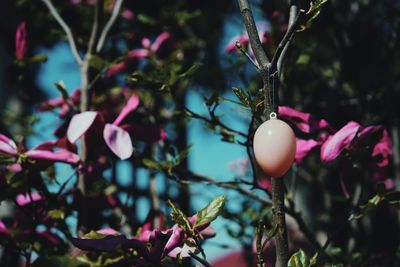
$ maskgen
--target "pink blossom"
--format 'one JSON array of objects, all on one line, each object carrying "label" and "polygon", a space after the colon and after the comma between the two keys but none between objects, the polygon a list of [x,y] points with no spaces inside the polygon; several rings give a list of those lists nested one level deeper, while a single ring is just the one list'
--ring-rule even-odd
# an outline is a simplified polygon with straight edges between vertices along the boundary
[{"label": "pink blossom", "polygon": [[30,203],[39,201],[43,199],[42,195],[38,194],[40,193],[33,192],[31,193],[27,193],[18,195],[16,198],[16,202],[17,202],[19,206],[24,206],[30,204]]},{"label": "pink blossom", "polygon": [[[8,156],[13,157],[20,156],[24,156],[30,159],[38,160],[42,163],[47,164],[51,162],[62,162],[72,164],[77,164],[80,159],[78,155],[68,150],[61,142],[57,141],[51,141],[45,142],[27,151],[18,151],[15,143],[9,138],[1,134],[0,135],[0,152]],[[19,163],[14,163],[10,165],[9,171],[23,170],[20,165],[18,167]],[[54,149],[59,149],[55,151]]]},{"label": "pink blossom", "polygon": [[301,163],[306,156],[315,148],[321,145],[321,144],[322,143],[312,139],[306,140],[296,138],[296,149],[295,162],[299,164],[300,163]]},{"label": "pink blossom", "polygon": [[38,110],[42,112],[52,110],[56,108],[60,108],[60,110],[59,117],[64,118],[68,113],[71,109],[71,107],[77,106],[80,102],[81,90],[79,89],[75,89],[67,100],[62,97],[60,97],[46,101],[41,103]]},{"label": "pink blossom", "polygon": [[26,58],[27,52],[27,40],[26,25],[25,21],[24,21],[19,24],[19,25],[16,32],[16,53],[15,55],[18,60],[22,60]]},{"label": "pink blossom", "polygon": [[357,134],[361,127],[357,122],[351,121],[333,135],[329,136],[327,140],[323,144],[321,148],[321,160],[325,162],[329,162],[337,158],[343,150],[350,147]]},{"label": "pink blossom", "polygon": [[111,66],[105,73],[105,77],[109,78],[124,71],[132,64],[140,60],[147,58],[152,54],[157,53],[160,49],[167,41],[171,39],[171,34],[168,32],[164,32],[157,36],[155,40],[152,44],[150,40],[146,37],[142,39],[142,44],[143,48],[134,49],[130,51],[122,61],[118,63]]},{"label": "pink blossom", "polygon": [[287,121],[291,123],[295,126],[301,131],[307,133],[313,133],[320,130],[324,130],[333,131],[327,121],[323,120],[324,119],[319,120],[309,113],[303,113],[289,107],[285,106],[279,106],[278,113],[280,118]]},{"label": "pink blossom", "polygon": [[[131,138],[128,132],[119,126],[124,119],[138,107],[139,103],[139,99],[137,95],[132,95],[128,100],[118,116],[112,124],[104,124],[99,127],[103,129],[103,137],[107,145],[111,150],[116,155],[121,159],[127,159],[132,155],[133,151]],[[91,111],[87,111],[74,115],[72,118],[67,131],[67,137],[70,142],[74,143],[88,131],[94,124],[97,118],[99,118],[99,112]]]}]

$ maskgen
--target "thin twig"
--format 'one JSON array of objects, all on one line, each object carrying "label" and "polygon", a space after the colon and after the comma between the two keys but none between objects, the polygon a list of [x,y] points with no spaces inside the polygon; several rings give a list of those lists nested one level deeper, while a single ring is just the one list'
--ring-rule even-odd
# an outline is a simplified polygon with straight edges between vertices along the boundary
[{"label": "thin twig", "polygon": [[82,65],[83,61],[78,52],[74,38],[70,28],[69,27],[61,17],[51,1],[52,0],[41,0],[45,3],[51,14],[56,20],[62,28],[66,34],[69,44],[71,51],[76,61],[79,65]]},{"label": "thin twig", "polygon": [[197,113],[196,113],[185,107],[184,109],[188,114],[194,118],[203,120],[204,121],[211,124],[217,123],[218,125],[228,131],[239,135],[243,137],[247,138],[247,134],[231,128],[225,125],[225,124],[218,120],[212,119],[207,118]]},{"label": "thin twig", "polygon": [[96,52],[99,53],[103,47],[105,40],[111,28],[114,24],[119,14],[124,0],[117,0],[115,3],[112,13],[110,18],[103,29],[100,35],[96,48]]},{"label": "thin twig", "polygon": [[[282,54],[284,56],[286,53],[285,47],[287,47],[290,43],[293,37],[293,36],[297,29],[298,25],[300,22],[300,15],[304,11],[301,11],[297,13],[295,18],[292,23],[289,27],[283,38],[279,44],[276,50],[272,60],[271,63],[271,71],[272,73],[276,71],[277,69],[277,64],[279,60],[280,57],[281,59],[281,64],[283,60]],[[298,10],[295,8],[293,8],[293,10]],[[282,52],[285,51],[285,53]]]},{"label": "thin twig", "polygon": [[189,254],[192,258],[196,260],[202,264],[204,265],[202,266],[208,267],[212,267],[210,263],[209,263],[204,259],[191,252],[189,252]]},{"label": "thin twig", "polygon": [[214,185],[223,188],[234,190],[255,200],[267,206],[271,206],[272,205],[271,201],[264,198],[242,187],[238,186],[239,183],[235,182],[227,182],[219,181],[209,177],[202,175],[190,172],[186,172],[181,175],[181,176],[190,178],[190,180],[185,180],[181,179],[175,175],[168,175],[169,178],[171,178],[177,182],[182,183],[198,183]]},{"label": "thin twig", "polygon": [[[298,13],[298,0],[291,0],[290,7],[289,20],[288,27],[292,27],[295,21],[296,17]],[[281,72],[282,65],[288,49],[290,45],[292,38],[285,44],[285,45],[283,50],[281,54],[278,59],[277,64],[278,76],[280,76]]]},{"label": "thin twig", "polygon": [[259,69],[259,67],[257,63],[258,62],[255,62],[251,56],[244,50],[240,42],[241,41],[236,41],[235,45],[238,50],[256,67],[256,69]]}]

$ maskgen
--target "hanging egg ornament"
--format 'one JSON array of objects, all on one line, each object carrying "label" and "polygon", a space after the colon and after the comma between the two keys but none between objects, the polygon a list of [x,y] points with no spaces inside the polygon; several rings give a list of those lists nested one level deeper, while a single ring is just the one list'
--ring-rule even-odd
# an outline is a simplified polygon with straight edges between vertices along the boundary
[{"label": "hanging egg ornament", "polygon": [[296,151],[296,140],[294,132],[289,125],[285,122],[276,118],[276,113],[271,113],[270,117],[271,119],[261,124],[257,129],[254,136],[253,143],[254,153],[256,161],[264,172],[272,177],[281,177],[287,172],[293,163]]}]

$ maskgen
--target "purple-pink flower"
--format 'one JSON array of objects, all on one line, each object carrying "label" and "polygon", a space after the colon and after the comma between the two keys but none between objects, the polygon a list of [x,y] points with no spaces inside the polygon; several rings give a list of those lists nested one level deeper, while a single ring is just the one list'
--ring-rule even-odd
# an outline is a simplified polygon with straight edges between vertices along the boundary
[{"label": "purple-pink flower", "polygon": [[140,138],[140,134],[144,132],[144,141],[155,142],[160,140],[164,140],[166,136],[164,131],[158,127],[146,127],[133,124],[122,124],[126,117],[136,110],[139,104],[139,97],[134,94],[128,100],[115,120],[111,123],[105,123],[102,112],[94,111],[89,111],[80,113],[73,116],[69,124],[67,131],[67,138],[71,143],[75,143],[78,139],[91,130],[97,133],[100,131],[106,144],[112,152],[122,160],[129,158],[133,152],[133,147],[131,135]]},{"label": "purple-pink flower", "polygon": [[15,40],[16,49],[15,53],[16,59],[21,60],[25,59],[27,55],[27,40],[26,25],[25,21],[24,21],[19,24],[19,25],[16,32],[16,42]]},{"label": "purple-pink flower", "polygon": [[[96,239],[80,238],[72,238],[71,243],[79,249],[90,251],[107,252],[112,252],[119,248],[126,249],[133,249],[137,251],[139,255],[135,257],[123,259],[119,264],[126,264],[126,266],[150,266],[159,264],[165,257],[189,257],[191,253],[197,253],[196,249],[187,245],[183,241],[190,237],[181,227],[175,224],[173,227],[163,230],[158,228],[149,230],[148,226],[152,224],[147,223],[135,238],[128,238],[113,229],[105,229],[97,231],[97,233],[103,233],[107,235],[103,238]],[[197,232],[204,238],[208,238],[214,236],[215,232],[208,223],[193,230]],[[191,225],[195,224],[196,216],[192,216],[188,218]]]},{"label": "purple-pink flower", "polygon": [[363,128],[359,123],[352,121],[349,122],[336,132],[329,124],[329,123],[322,119],[318,119],[311,114],[299,112],[291,108],[283,106],[279,108],[279,117],[287,121],[293,125],[295,129],[307,134],[319,134],[318,138],[305,140],[297,137],[297,149],[295,159],[295,163],[301,163],[304,158],[314,149],[320,148],[320,158],[322,162],[329,163],[335,160],[346,152],[351,155],[367,151],[370,153],[368,156],[371,163],[369,167],[371,168],[373,181],[381,181],[386,182],[389,177],[387,169],[389,165],[390,158],[393,152],[390,138],[386,130],[382,125],[375,125]]},{"label": "purple-pink flower", "polygon": [[80,160],[79,156],[75,153],[68,150],[66,146],[63,144],[63,140],[49,141],[43,143],[31,149],[26,151],[22,146],[18,147],[13,140],[4,135],[0,134],[0,153],[11,158],[15,158],[16,162],[8,165],[8,170],[10,171],[17,172],[22,170],[21,164],[19,160],[22,160],[22,162],[26,159],[34,160],[38,163],[41,163],[37,166],[43,165],[46,166],[50,163],[55,162],[61,162],[71,164],[77,164]]},{"label": "purple-pink flower", "polygon": [[167,41],[171,39],[171,36],[169,32],[164,32],[157,36],[153,43],[147,38],[142,39],[142,48],[131,50],[122,61],[118,63],[111,66],[105,73],[105,77],[109,78],[126,70],[129,66],[138,61],[147,58],[152,55],[156,54]]}]

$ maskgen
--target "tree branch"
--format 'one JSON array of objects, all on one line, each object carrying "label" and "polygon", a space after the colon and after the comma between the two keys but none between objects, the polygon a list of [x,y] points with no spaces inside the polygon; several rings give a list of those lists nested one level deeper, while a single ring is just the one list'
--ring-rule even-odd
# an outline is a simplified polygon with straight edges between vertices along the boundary
[{"label": "tree branch", "polygon": [[114,24],[121,10],[122,5],[124,0],[117,0],[115,3],[112,13],[110,18],[103,29],[100,35],[96,48],[96,52],[99,53],[103,47],[105,40],[111,28]]},{"label": "tree branch", "polygon": [[283,38],[279,44],[276,50],[271,63],[271,71],[273,72],[278,69],[278,74],[280,77],[280,73],[282,66],[283,61],[297,28],[300,21],[300,15],[303,11],[298,12],[297,2],[296,0],[292,0],[291,2],[290,13],[289,18],[288,29]]},{"label": "tree branch", "polygon": [[79,65],[82,65],[83,61],[78,52],[74,38],[70,28],[69,27],[61,17],[51,1],[52,0],[42,0],[45,4],[49,10],[51,14],[56,20],[62,28],[66,34],[69,44],[71,51],[76,61]]},{"label": "tree branch", "polygon": [[249,4],[248,0],[238,0],[238,2],[242,16],[249,38],[250,44],[260,68],[261,69],[267,69],[269,66],[269,61],[260,41],[258,33],[252,12],[251,8]]}]

